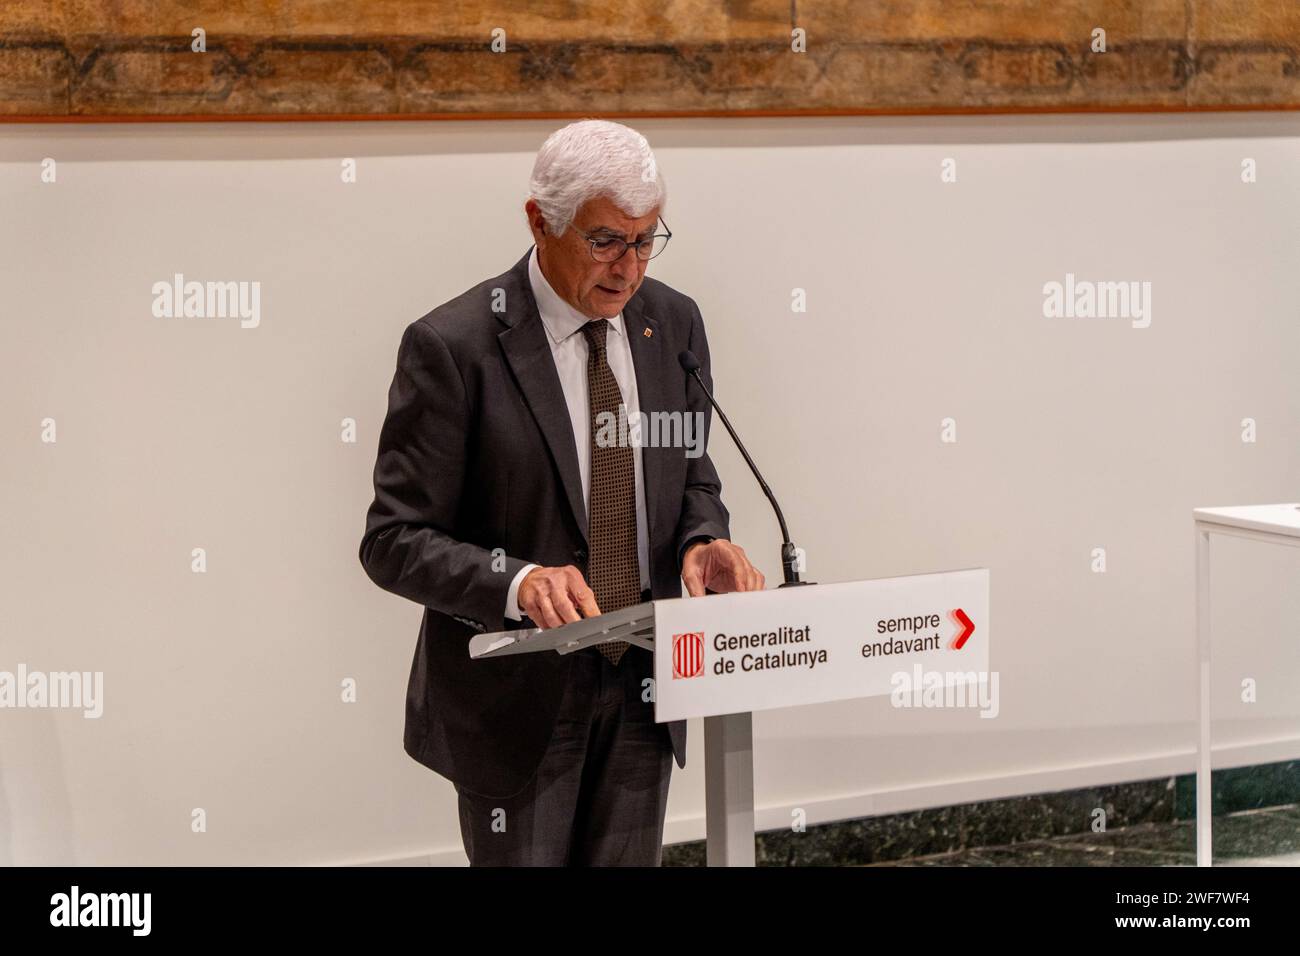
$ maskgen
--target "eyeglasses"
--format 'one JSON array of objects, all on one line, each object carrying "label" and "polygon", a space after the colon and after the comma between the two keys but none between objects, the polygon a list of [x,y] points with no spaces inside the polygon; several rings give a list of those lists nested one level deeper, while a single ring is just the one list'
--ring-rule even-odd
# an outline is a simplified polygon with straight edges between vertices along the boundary
[{"label": "eyeglasses", "polygon": [[608,237],[592,237],[573,226],[575,231],[590,243],[592,259],[602,262],[615,262],[623,257],[630,246],[635,246],[638,259],[645,261],[652,259],[663,251],[672,234],[664,221],[660,219],[666,231],[664,234],[656,234],[637,242],[629,243],[620,238]]}]

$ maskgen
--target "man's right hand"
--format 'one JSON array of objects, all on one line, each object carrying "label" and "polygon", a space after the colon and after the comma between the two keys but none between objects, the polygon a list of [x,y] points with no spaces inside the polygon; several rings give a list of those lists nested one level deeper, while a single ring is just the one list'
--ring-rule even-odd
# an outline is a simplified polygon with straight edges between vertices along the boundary
[{"label": "man's right hand", "polygon": [[558,626],[601,614],[593,594],[578,568],[569,565],[561,567],[538,567],[529,572],[520,584],[517,597],[518,606],[538,627],[544,629]]}]

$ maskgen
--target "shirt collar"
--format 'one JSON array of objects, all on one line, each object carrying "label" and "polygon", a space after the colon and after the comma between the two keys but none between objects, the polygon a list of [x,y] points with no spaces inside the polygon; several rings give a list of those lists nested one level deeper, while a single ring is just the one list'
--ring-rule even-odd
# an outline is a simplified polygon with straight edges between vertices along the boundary
[{"label": "shirt collar", "polygon": [[[528,269],[530,282],[534,298],[538,306],[540,317],[552,341],[557,344],[574,333],[591,320],[575,309],[555,291],[540,269],[537,256],[537,249],[535,245],[530,252]],[[613,332],[623,335],[623,316],[621,312],[616,316],[608,320]]]}]

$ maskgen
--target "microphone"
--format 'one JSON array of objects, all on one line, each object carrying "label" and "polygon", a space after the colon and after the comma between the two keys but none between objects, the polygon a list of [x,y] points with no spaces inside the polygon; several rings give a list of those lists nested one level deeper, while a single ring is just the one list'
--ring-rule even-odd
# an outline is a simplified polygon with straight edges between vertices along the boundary
[{"label": "microphone", "polygon": [[781,556],[784,582],[781,587],[810,584],[800,580],[797,568],[797,549],[790,539],[782,511],[774,495],[757,468],[727,417],[700,376],[701,364],[692,351],[686,350],[679,353],[679,363],[688,376],[694,377],[712,405],[775,511],[782,537]]}]

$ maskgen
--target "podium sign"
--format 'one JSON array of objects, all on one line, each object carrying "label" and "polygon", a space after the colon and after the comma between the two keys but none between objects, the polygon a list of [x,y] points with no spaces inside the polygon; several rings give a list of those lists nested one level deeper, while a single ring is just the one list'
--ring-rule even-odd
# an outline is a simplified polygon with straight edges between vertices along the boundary
[{"label": "podium sign", "polygon": [[888,694],[899,688],[938,681],[971,697],[987,674],[989,659],[989,569],[969,569],[921,575],[654,601],[656,722],[721,715]]}]

